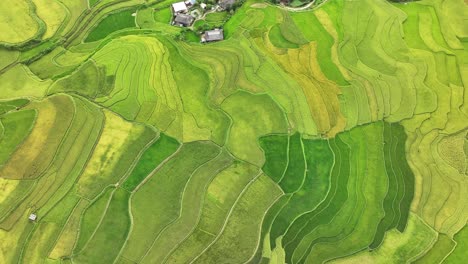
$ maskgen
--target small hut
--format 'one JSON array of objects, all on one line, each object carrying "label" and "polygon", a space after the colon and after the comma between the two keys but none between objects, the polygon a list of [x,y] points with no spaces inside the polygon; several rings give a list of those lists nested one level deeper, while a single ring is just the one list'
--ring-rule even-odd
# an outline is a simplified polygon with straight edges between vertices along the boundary
[{"label": "small hut", "polygon": [[29,218],[27,218],[31,221],[36,221],[37,217],[37,215],[35,214],[30,214]]}]

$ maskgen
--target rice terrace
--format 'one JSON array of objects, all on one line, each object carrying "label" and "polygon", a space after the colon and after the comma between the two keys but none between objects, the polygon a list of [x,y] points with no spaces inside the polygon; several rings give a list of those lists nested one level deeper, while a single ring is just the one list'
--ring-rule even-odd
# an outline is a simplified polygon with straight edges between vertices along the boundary
[{"label": "rice terrace", "polygon": [[468,263],[468,0],[6,0],[0,2],[0,264],[144,264],[148,263],[247,264],[335,264]]}]

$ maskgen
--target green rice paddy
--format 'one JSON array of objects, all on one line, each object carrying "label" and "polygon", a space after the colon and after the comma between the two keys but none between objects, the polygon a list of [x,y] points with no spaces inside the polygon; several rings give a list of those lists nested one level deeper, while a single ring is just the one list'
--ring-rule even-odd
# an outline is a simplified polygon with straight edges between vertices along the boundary
[{"label": "green rice paddy", "polygon": [[[260,0],[247,0],[235,11],[211,12],[195,23],[193,30],[170,26],[172,1],[115,0],[19,0],[0,3],[0,263],[110,263],[127,264],[154,263],[247,263],[251,264],[354,263],[466,263],[468,248],[468,90],[468,4],[462,0],[425,0],[403,3],[384,0],[324,0],[302,9],[302,1],[292,1],[287,7]],[[223,27],[225,40],[200,45],[200,29]]]}]

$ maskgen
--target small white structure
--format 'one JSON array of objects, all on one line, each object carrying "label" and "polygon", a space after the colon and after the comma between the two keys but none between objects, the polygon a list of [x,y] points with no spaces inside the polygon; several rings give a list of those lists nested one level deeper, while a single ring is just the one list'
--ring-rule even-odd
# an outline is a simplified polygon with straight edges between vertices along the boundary
[{"label": "small white structure", "polygon": [[30,213],[29,220],[34,221],[37,219],[37,215],[35,214],[31,214]]},{"label": "small white structure", "polygon": [[200,6],[203,10],[204,9],[206,8],[206,4],[205,3],[201,3]]},{"label": "small white structure", "polygon": [[188,0],[184,2],[187,4],[185,5],[192,6],[196,4],[196,0]]},{"label": "small white structure", "polygon": [[185,2],[178,2],[173,4],[172,5],[172,9],[174,13],[174,14],[183,13],[187,12],[188,11],[187,4],[186,6]]}]

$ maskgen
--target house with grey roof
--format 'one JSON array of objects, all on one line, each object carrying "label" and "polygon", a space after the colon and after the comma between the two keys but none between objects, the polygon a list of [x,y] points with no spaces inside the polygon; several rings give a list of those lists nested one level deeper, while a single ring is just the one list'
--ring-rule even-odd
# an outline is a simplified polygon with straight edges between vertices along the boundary
[{"label": "house with grey roof", "polygon": [[205,31],[201,36],[201,42],[203,43],[208,42],[219,41],[224,39],[223,29],[215,29],[213,30]]},{"label": "house with grey roof", "polygon": [[174,26],[187,27],[191,26],[194,21],[194,17],[190,15],[186,14],[177,14],[174,18],[174,19],[172,23]]}]

